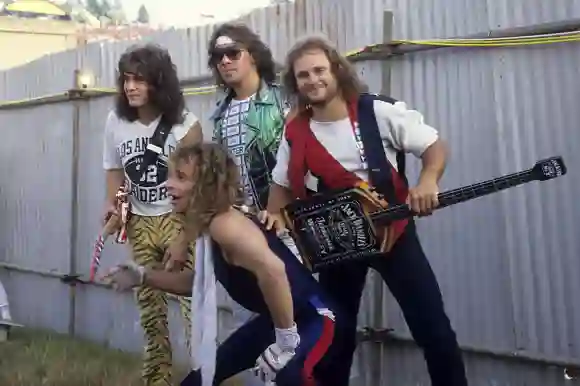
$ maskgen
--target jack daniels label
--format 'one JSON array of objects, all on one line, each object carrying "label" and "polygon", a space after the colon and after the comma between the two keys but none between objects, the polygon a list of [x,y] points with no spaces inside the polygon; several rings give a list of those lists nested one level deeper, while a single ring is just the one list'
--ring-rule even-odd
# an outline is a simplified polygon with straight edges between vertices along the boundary
[{"label": "jack daniels label", "polygon": [[313,271],[326,267],[348,261],[367,258],[380,253],[380,245],[374,231],[373,226],[366,215],[362,204],[356,199],[360,197],[353,188],[333,195],[315,195],[304,201],[297,201],[286,207],[286,213],[293,226],[293,231],[296,241],[302,252],[309,261]]}]

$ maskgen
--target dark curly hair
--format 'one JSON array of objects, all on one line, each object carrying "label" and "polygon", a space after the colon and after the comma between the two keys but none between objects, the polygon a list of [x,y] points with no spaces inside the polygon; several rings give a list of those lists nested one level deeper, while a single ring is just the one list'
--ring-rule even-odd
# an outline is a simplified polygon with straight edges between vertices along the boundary
[{"label": "dark curly hair", "polygon": [[162,119],[167,125],[172,126],[183,122],[183,115],[185,103],[175,66],[167,50],[155,44],[131,46],[121,57],[118,64],[118,69],[116,109],[117,115],[121,118],[132,122],[138,119],[138,113],[136,108],[129,105],[124,89],[125,74],[130,73],[142,77],[147,83],[149,87],[149,101],[162,115]]},{"label": "dark curly hair", "polygon": [[253,58],[259,77],[268,84],[273,84],[276,80],[276,67],[271,50],[260,38],[257,34],[244,24],[238,23],[226,23],[217,27],[214,31],[208,45],[208,66],[212,71],[215,78],[216,84],[224,90],[228,90],[229,86],[224,81],[212,61],[212,53],[217,40],[221,36],[227,36],[239,44],[247,50]]}]

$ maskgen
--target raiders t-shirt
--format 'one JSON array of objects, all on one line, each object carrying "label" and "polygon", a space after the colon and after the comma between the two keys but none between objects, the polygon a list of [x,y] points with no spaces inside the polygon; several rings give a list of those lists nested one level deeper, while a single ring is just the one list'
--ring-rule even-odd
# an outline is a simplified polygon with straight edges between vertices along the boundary
[{"label": "raiders t-shirt", "polygon": [[165,143],[162,154],[158,158],[156,163],[148,166],[147,170],[141,170],[140,165],[149,140],[159,123],[160,116],[147,126],[139,121],[129,122],[118,117],[115,112],[111,111],[108,116],[105,128],[104,143],[103,166],[105,170],[118,169],[124,169],[126,179],[130,186],[130,192],[131,212],[143,216],[156,216],[171,212],[172,208],[170,198],[167,193],[166,183],[168,176],[168,157],[176,147],[178,142],[186,135],[189,129],[198,119],[192,112],[184,112],[184,122],[173,127]]}]

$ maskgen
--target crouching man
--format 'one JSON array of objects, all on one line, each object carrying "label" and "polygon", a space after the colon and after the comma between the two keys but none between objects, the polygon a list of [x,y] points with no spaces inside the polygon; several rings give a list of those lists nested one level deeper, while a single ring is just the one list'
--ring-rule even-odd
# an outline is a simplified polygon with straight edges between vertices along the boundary
[{"label": "crouching man", "polygon": [[[178,147],[172,156],[167,187],[173,201],[174,211],[183,214],[184,230],[199,248],[211,238],[211,255],[197,252],[196,271],[170,272],[148,268],[131,263],[114,267],[106,276],[118,290],[127,290],[143,284],[179,295],[192,295],[193,299],[211,298],[206,287],[195,293],[193,281],[201,280],[202,266],[205,274],[208,265],[212,265],[215,276],[233,299],[245,308],[258,314],[232,334],[217,350],[215,366],[211,380],[202,378],[203,368],[192,371],[183,382],[182,386],[218,385],[233,375],[252,368],[266,382],[275,381],[278,386],[333,385],[325,380],[332,371],[325,356],[339,329],[335,328],[338,318],[338,313],[309,271],[282,242],[274,230],[269,230],[261,224],[267,223],[267,214],[262,211],[260,219],[248,216],[236,207],[240,197],[239,169],[227,152],[218,144],[201,144],[193,146]],[[207,331],[215,329],[215,325],[201,324],[192,328]],[[204,314],[197,309],[194,315]]]}]

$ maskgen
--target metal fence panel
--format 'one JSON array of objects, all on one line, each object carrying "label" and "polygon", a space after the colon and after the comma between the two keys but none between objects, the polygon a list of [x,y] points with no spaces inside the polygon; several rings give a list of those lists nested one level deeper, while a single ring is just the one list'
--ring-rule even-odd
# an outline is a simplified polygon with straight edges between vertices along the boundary
[{"label": "metal fence panel", "polygon": [[0,176],[4,182],[0,190],[0,216],[2,220],[0,227],[0,260],[39,270],[68,272],[68,258],[70,254],[71,193],[72,157],[71,129],[72,107],[67,104],[49,106],[41,106],[23,110],[0,111],[0,125],[3,129],[3,139],[0,143]]},{"label": "metal fence panel", "polygon": [[6,290],[10,304],[10,309],[13,319],[30,328],[46,329],[66,334],[69,330],[70,307],[69,298],[69,287],[53,277],[47,276],[42,276],[31,273],[4,270],[0,268],[0,279]]},{"label": "metal fence panel", "polygon": [[[535,183],[446,209],[432,218],[419,221],[422,238],[441,283],[448,308],[462,342],[501,349],[510,347],[550,355],[579,357],[580,338],[574,328],[580,321],[573,295],[578,291],[577,281],[571,278],[574,272],[580,272],[580,263],[574,257],[580,249],[574,230],[580,225],[580,210],[575,206],[568,207],[575,193],[580,191],[576,176],[578,136],[572,134],[579,117],[574,105],[579,92],[570,84],[578,57],[574,44],[512,49],[492,49],[428,52],[411,55],[393,62],[393,96],[407,101],[425,114],[427,120],[440,129],[444,138],[450,142],[451,156],[442,186],[452,188],[531,167],[537,159],[561,154],[571,169],[565,178],[539,184]],[[416,177],[419,164],[414,163],[409,174]]]}]

